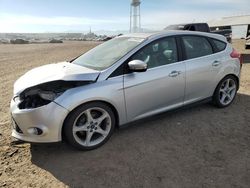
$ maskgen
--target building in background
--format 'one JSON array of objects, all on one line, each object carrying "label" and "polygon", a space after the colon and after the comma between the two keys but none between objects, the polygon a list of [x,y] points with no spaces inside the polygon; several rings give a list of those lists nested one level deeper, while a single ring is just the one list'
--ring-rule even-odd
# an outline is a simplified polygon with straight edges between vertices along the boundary
[{"label": "building in background", "polygon": [[250,15],[241,15],[243,16],[238,16],[226,17],[216,20],[212,20],[208,22],[208,26],[209,25],[211,30],[224,30],[231,29],[232,31],[232,38],[235,39],[245,38],[250,35]]}]

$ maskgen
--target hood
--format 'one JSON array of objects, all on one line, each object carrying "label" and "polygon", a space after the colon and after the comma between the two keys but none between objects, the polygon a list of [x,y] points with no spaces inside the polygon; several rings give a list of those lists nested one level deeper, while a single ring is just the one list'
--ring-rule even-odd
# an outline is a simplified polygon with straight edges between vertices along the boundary
[{"label": "hood", "polygon": [[59,63],[46,65],[32,69],[22,76],[15,82],[14,87],[14,94],[15,94],[19,93],[28,88],[36,85],[52,81],[60,80],[69,81],[95,81],[98,77],[100,73],[100,71],[93,70],[82,66],[66,62],[63,62]]}]

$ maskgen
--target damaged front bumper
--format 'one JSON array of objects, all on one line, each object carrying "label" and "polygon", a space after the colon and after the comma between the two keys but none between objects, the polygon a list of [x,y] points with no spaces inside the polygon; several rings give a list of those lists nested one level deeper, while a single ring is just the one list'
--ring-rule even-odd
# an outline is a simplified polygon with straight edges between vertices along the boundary
[{"label": "damaged front bumper", "polygon": [[16,138],[24,141],[33,142],[56,142],[61,141],[62,137],[62,127],[65,119],[69,112],[68,110],[57,103],[53,101],[67,90],[72,88],[79,87],[83,86],[87,84],[92,83],[92,81],[63,81],[58,80],[41,84],[28,88],[24,90],[19,94],[14,94],[14,97],[11,102],[11,112],[13,123],[13,127],[12,136]]},{"label": "damaged front bumper", "polygon": [[61,106],[54,102],[50,102],[50,103],[40,107],[28,109],[19,109],[19,102],[12,100],[11,103],[11,114],[13,122],[12,136],[20,140],[29,142],[42,143],[57,142],[62,140],[62,135],[61,135],[63,123],[69,111]]}]

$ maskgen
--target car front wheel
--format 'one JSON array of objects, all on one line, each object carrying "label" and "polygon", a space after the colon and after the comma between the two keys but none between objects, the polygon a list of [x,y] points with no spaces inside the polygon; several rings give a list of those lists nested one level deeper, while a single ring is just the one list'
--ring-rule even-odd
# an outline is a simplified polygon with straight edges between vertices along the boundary
[{"label": "car front wheel", "polygon": [[103,103],[96,102],[92,102],[81,106],[72,111],[68,118],[66,120],[64,126],[64,134],[68,142],[73,146],[79,149],[84,150],[89,150],[94,149],[102,145],[109,139],[113,132],[115,125],[115,117],[113,112],[110,107]]},{"label": "car front wheel", "polygon": [[233,101],[236,95],[238,87],[238,83],[235,77],[230,75],[228,76],[227,76],[223,79],[221,81],[218,85],[216,89],[213,97],[213,101],[215,104],[217,106],[221,108],[229,106]]}]

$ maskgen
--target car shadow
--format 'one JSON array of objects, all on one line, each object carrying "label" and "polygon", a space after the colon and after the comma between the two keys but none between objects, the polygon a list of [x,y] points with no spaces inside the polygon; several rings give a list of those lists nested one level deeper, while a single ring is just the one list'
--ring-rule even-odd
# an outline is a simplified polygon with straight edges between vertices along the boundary
[{"label": "car shadow", "polygon": [[230,187],[234,186],[247,187],[250,185],[250,117],[250,95],[238,94],[233,104],[227,108],[221,109],[216,108],[209,104],[204,104],[158,115],[131,124],[125,128],[117,130],[108,142],[100,148],[90,151],[79,151],[64,143],[40,145],[31,144],[32,163],[41,168],[47,171],[60,181],[71,187],[185,187]]}]

